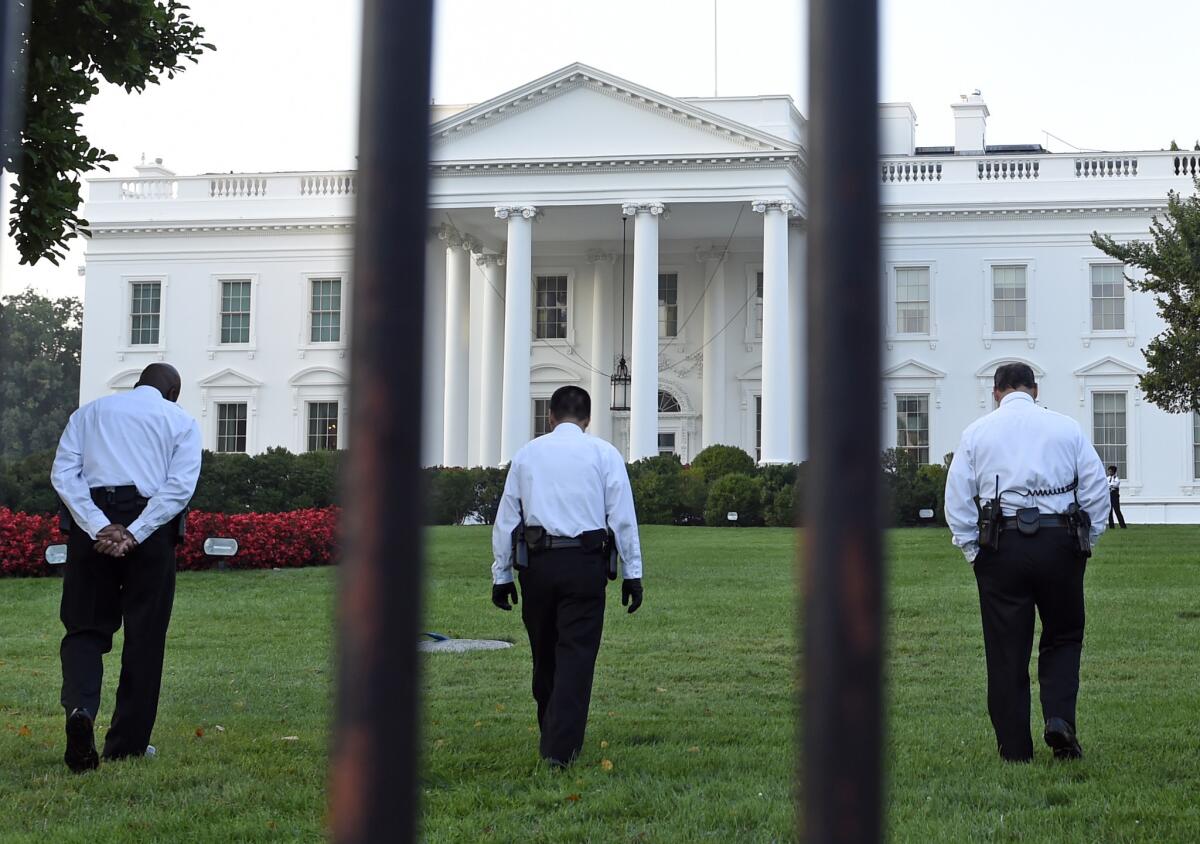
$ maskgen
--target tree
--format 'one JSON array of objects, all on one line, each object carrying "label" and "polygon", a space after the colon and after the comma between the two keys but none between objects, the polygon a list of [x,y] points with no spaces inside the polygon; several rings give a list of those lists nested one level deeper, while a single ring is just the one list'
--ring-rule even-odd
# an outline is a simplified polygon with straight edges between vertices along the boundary
[{"label": "tree", "polygon": [[[1159,315],[1166,324],[1166,330],[1151,340],[1144,352],[1149,371],[1140,378],[1140,386],[1149,401],[1167,412],[1180,413],[1200,409],[1200,195],[1184,197],[1174,191],[1169,191],[1165,219],[1152,218],[1149,242],[1117,243],[1109,236],[1093,232],[1091,241],[1101,251],[1128,266],[1138,267],[1146,272],[1143,280],[1125,277],[1131,289],[1154,294]],[[1196,178],[1195,189],[1200,194],[1200,178]]]},{"label": "tree", "polygon": [[79,391],[82,303],[76,298],[49,299],[29,290],[20,294],[0,299],[0,459],[14,460],[35,452],[54,448],[70,415],[78,405]]},{"label": "tree", "polygon": [[15,238],[22,263],[36,264],[43,257],[55,264],[65,256],[66,242],[87,231],[87,221],[76,215],[80,200],[80,175],[95,168],[104,169],[116,157],[93,145],[80,131],[80,107],[98,92],[101,79],[133,92],[183,71],[182,59],[195,63],[202,51],[216,48],[201,41],[205,29],[191,22],[187,6],[177,0],[17,0],[23,4],[32,3],[29,30],[23,47],[26,59],[25,122],[18,150],[19,159],[0,160],[0,168],[16,175],[9,231]]}]

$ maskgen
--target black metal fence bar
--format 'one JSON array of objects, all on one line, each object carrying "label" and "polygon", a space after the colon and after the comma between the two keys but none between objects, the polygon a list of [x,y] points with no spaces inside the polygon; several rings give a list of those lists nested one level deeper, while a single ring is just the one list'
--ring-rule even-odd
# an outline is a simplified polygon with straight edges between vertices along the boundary
[{"label": "black metal fence bar", "polygon": [[810,44],[807,206],[809,210],[808,284],[808,349],[810,490],[804,545],[804,655],[801,784],[803,837],[810,842],[875,842],[882,833],[882,530],[880,477],[880,349],[877,97],[878,10],[875,0],[810,0]]},{"label": "black metal fence bar", "polygon": [[339,844],[414,841],[418,814],[417,784],[418,638],[422,565],[420,465],[424,281],[432,0],[364,0],[359,172],[354,267],[356,298],[353,321],[351,445],[342,528],[344,552],[340,569],[337,712],[331,778],[332,835]]}]

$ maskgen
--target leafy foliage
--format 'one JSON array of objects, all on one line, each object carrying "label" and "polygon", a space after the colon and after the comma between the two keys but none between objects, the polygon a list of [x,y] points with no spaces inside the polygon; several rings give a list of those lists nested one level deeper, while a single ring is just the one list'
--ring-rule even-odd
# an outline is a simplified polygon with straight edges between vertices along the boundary
[{"label": "leafy foliage", "polygon": [[[763,480],[738,473],[733,473],[720,478],[710,485],[705,514],[706,523],[711,526],[758,526],[763,524],[763,514],[762,498]],[[737,522],[730,522],[727,515],[731,512],[737,512]]]},{"label": "leafy foliage", "polygon": [[629,476],[639,520],[655,524],[671,524],[682,503],[682,479],[683,468],[677,455],[662,455],[643,459],[629,465]]},{"label": "leafy foliage", "polygon": [[0,460],[14,460],[39,451],[54,448],[70,415],[78,405],[82,307],[80,300],[75,298],[50,299],[29,290],[0,300]]},{"label": "leafy foliage", "polygon": [[747,475],[754,475],[756,466],[754,460],[746,451],[735,446],[723,445],[713,445],[702,450],[692,461],[691,467],[699,473],[705,481],[710,483],[728,474],[737,473]]},{"label": "leafy foliage", "polygon": [[106,170],[115,157],[92,144],[79,128],[81,114],[77,109],[99,92],[100,79],[137,93],[184,70],[183,60],[195,63],[204,51],[216,48],[201,41],[205,30],[191,21],[187,6],[177,0],[18,0],[32,5],[29,32],[24,46],[27,61],[25,123],[18,152],[20,159],[0,161],[1,168],[17,175],[11,207],[10,234],[15,237],[22,263],[34,264],[43,257],[56,264],[65,256],[66,242],[87,231],[87,222],[75,214],[80,202],[80,175],[95,168]]},{"label": "leafy foliage", "polygon": [[328,507],[336,504],[338,472],[344,451],[317,451],[295,455],[282,448],[272,448],[259,455],[203,453],[201,473],[191,505],[194,510],[216,513],[277,512]]},{"label": "leafy foliage", "polygon": [[1200,177],[1195,180],[1196,195],[1185,197],[1174,191],[1169,192],[1165,219],[1153,217],[1149,242],[1116,243],[1112,237],[1093,232],[1092,241],[1097,248],[1126,265],[1144,269],[1146,278],[1139,280],[1125,276],[1132,290],[1149,292],[1154,295],[1159,315],[1167,328],[1150,342],[1144,351],[1149,371],[1140,378],[1140,385],[1148,400],[1166,412],[1179,413],[1200,409]]},{"label": "leafy foliage", "polygon": [[[947,470],[946,465],[920,465],[908,451],[901,449],[889,449],[882,454],[881,463],[884,473],[885,490],[890,509],[889,524],[893,526],[913,526],[932,523],[944,525],[944,499]],[[934,520],[921,519],[919,513],[923,509],[933,509]]]}]

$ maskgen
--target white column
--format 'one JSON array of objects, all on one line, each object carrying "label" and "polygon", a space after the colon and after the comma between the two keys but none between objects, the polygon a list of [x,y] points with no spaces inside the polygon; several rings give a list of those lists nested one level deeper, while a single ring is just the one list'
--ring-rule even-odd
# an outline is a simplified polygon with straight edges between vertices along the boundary
[{"label": "white column", "polygon": [[445,388],[443,408],[443,465],[460,467],[468,465],[470,313],[470,243],[461,233],[449,226],[443,226],[440,236],[446,241]]},{"label": "white column", "polygon": [[624,216],[634,216],[634,273],[632,299],[632,336],[630,361],[631,369],[629,462],[657,455],[658,327],[658,306],[659,218],[666,208],[659,202],[625,203],[622,208]]},{"label": "white column", "polygon": [[611,380],[602,373],[611,373],[615,365],[613,361],[613,273],[614,253],[599,250],[590,250],[587,258],[593,265],[592,330],[591,362],[593,370],[591,377],[591,421],[589,432],[608,441],[612,442]]},{"label": "white column", "polygon": [[443,411],[445,380],[445,294],[446,248],[444,242],[432,236],[426,247],[425,268],[425,300],[422,453],[422,465],[434,466],[442,463],[444,446]]},{"label": "white column", "polygon": [[530,351],[532,339],[532,223],[538,212],[535,206],[498,206],[495,210],[496,217],[508,222],[507,238],[503,367],[500,462],[505,463],[531,438],[532,412],[530,394]]},{"label": "white column", "polygon": [[483,308],[483,322],[481,338],[482,355],[480,395],[479,463],[484,466],[500,466],[502,403],[503,399],[504,311],[505,304],[504,293],[505,280],[501,269],[505,264],[504,255],[480,254],[475,257],[485,280],[482,290]]},{"label": "white column", "polygon": [[790,319],[789,332],[791,343],[789,358],[792,368],[791,389],[792,395],[791,426],[792,460],[797,463],[807,459],[807,419],[806,368],[805,364],[807,331],[806,320],[806,230],[802,219],[797,218],[790,221],[788,230],[789,292]]},{"label": "white column", "polygon": [[788,337],[789,310],[788,299],[788,219],[794,208],[788,201],[754,201],[753,210],[764,215],[763,266],[762,407],[761,442],[761,464],[789,463],[790,451],[789,416],[791,412],[790,381],[791,377],[790,344]]},{"label": "white column", "polygon": [[726,433],[726,353],[724,328],[727,321],[726,304],[725,249],[714,248],[707,251],[697,251],[697,259],[704,267],[704,283],[708,285],[704,306],[704,326],[702,342],[708,343],[703,349],[702,372],[702,447],[729,443]]}]

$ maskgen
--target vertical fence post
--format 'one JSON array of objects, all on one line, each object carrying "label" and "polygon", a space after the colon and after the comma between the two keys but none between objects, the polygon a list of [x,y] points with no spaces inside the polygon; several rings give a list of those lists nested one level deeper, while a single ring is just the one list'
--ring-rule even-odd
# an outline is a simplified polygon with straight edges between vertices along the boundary
[{"label": "vertical fence post", "polygon": [[880,333],[877,100],[878,0],[810,0],[807,202],[809,213],[808,289],[809,489],[804,548],[804,715],[801,781],[803,837],[810,842],[876,842],[882,836],[882,523],[880,461]]},{"label": "vertical fence post", "polygon": [[337,844],[415,841],[418,806],[416,777],[418,694],[417,642],[422,584],[422,507],[419,492],[423,353],[424,276],[432,11],[432,0],[364,0],[363,21],[359,172],[355,230],[351,437],[341,532],[344,552],[340,566],[337,709],[331,777],[332,831]]}]

